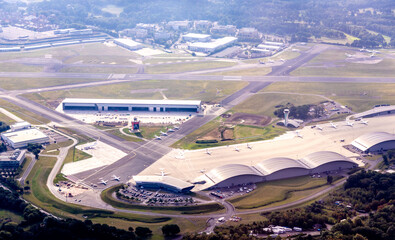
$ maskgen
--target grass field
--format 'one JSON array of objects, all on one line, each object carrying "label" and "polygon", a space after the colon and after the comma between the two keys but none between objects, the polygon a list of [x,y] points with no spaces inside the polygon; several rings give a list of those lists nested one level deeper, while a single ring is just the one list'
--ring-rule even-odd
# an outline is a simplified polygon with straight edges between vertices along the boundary
[{"label": "grass field", "polygon": [[124,134],[123,135],[120,131],[120,129],[116,128],[118,129],[114,129],[107,132],[111,133],[113,135],[117,136],[125,140],[135,142],[139,142],[144,141],[140,139],[132,136],[128,136]]},{"label": "grass field", "polygon": [[369,110],[376,104],[395,104],[395,84],[388,83],[381,83],[379,84],[371,83],[297,83],[293,82],[285,83],[276,82],[262,90],[268,92],[272,91],[297,93],[318,94],[326,96],[352,108],[353,111],[358,112]]},{"label": "grass field", "polygon": [[179,73],[183,72],[196,71],[208,69],[213,69],[217,68],[230,67],[236,65],[236,63],[231,62],[211,61],[208,61],[204,62],[193,62],[187,63],[169,64],[150,66],[146,67],[146,73],[153,74],[174,73]]},{"label": "grass field", "polygon": [[140,128],[140,132],[138,133],[132,133],[138,137],[141,137],[147,139],[152,139],[156,137],[154,136],[160,136],[161,132],[167,132],[167,127],[165,126],[141,126]]},{"label": "grass field", "polygon": [[[49,123],[49,120],[43,117],[42,116],[29,111],[26,109],[22,108],[7,101],[3,99],[0,99],[0,106],[10,112],[22,119],[31,123],[32,124],[38,124]],[[0,81],[1,83],[1,79]]]},{"label": "grass field", "polygon": [[270,59],[271,60],[277,61],[281,59],[288,60],[298,57],[300,54],[300,52],[295,52],[290,49],[288,49],[269,57],[259,58],[247,60],[243,61],[246,63],[257,64],[261,61],[266,62]]},{"label": "grass field", "polygon": [[186,63],[187,61],[190,62],[196,60],[202,60],[205,58],[194,57],[188,56],[183,57],[181,56],[177,58],[178,57],[162,57],[158,58],[154,56],[153,58],[147,59],[143,61],[145,65],[146,64],[148,63],[151,64],[157,64],[176,63]]},{"label": "grass field", "polygon": [[[25,94],[26,97],[41,104],[48,106],[47,102],[68,97],[79,98],[91,98],[142,99],[163,99],[162,95],[156,89],[166,89],[162,92],[170,99],[198,99],[207,102],[218,102],[227,96],[246,86],[247,82],[233,82],[230,85],[228,82],[218,81],[182,81],[148,80],[144,81],[134,82],[91,87],[58,91],[54,91],[30,94]],[[143,89],[149,90],[142,93],[135,93],[131,90],[140,90]]]},{"label": "grass field", "polygon": [[249,209],[258,208],[274,204],[278,204],[278,205],[297,200],[307,196],[315,192],[322,187],[326,185],[326,178],[312,178],[309,176],[299,177],[290,179],[280,180],[270,182],[258,183],[256,190],[249,194],[239,197],[235,197],[229,201],[238,209]]},{"label": "grass field", "polygon": [[20,52],[0,53],[0,60],[7,60],[21,58],[43,58],[48,55],[55,59],[62,60],[66,63],[73,63],[77,62],[81,63],[98,64],[102,63],[111,64],[131,64],[130,58],[131,59],[139,57],[141,56],[137,54],[117,46],[113,46],[109,47],[104,44],[100,43],[90,43],[86,44],[82,44],[67,46],[53,47],[45,49],[41,49],[32,51]]},{"label": "grass field", "polygon": [[0,121],[6,123],[8,125],[10,125],[16,122],[15,120],[9,117],[1,112],[0,113]]},{"label": "grass field", "polygon": [[0,209],[0,221],[1,223],[3,219],[11,219],[11,221],[19,224],[23,219],[23,216],[22,216],[11,211],[7,210]]},{"label": "grass field", "polygon": [[[266,93],[264,94],[257,94],[251,97],[242,103],[234,107],[231,111],[263,115],[274,117],[275,106],[277,105],[291,103],[297,106],[305,104],[313,104],[318,103],[324,100],[323,98],[314,96],[292,95],[288,94],[274,93]],[[269,86],[262,91],[268,92],[275,91]],[[286,85],[289,83],[283,83]],[[289,92],[293,92],[290,89]]]},{"label": "grass field", "polygon": [[128,67],[130,68],[122,67],[80,67],[74,66],[76,67],[70,67],[62,68],[60,72],[72,73],[76,72],[77,73],[105,73],[124,74],[133,74],[137,73],[138,68],[136,67]]},{"label": "grass field", "polygon": [[239,70],[229,71],[225,71],[210,73],[207,74],[209,75],[222,75],[241,76],[262,76],[267,74],[271,72],[273,68],[269,67],[260,67],[258,68],[251,68]]},{"label": "grass field", "polygon": [[395,74],[395,68],[393,67],[395,64],[395,59],[384,59],[380,62],[375,64],[349,63],[345,63],[340,66],[332,67],[305,67],[299,68],[292,72],[291,75],[296,76],[322,76],[345,77],[393,77]]},{"label": "grass field", "polygon": [[319,41],[325,43],[329,43],[340,44],[344,45],[353,43],[354,40],[359,40],[359,38],[352,36],[348,34],[344,33],[346,36],[346,38],[342,39],[331,38],[325,37],[321,37],[320,39],[316,39],[316,41]]},{"label": "grass field", "polygon": [[43,71],[43,67],[39,66],[27,65],[19,63],[4,62],[0,64],[0,72],[39,72]]},{"label": "grass field", "polygon": [[38,88],[51,86],[64,85],[81,83],[99,81],[104,80],[106,79],[86,79],[66,78],[0,78],[0,88],[2,88],[8,90],[17,90],[34,88]]}]

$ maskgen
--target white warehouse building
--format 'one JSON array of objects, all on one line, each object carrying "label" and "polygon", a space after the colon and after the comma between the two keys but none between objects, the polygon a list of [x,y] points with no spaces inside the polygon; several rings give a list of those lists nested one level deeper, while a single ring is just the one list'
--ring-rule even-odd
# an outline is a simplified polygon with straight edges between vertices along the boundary
[{"label": "white warehouse building", "polygon": [[122,38],[116,38],[118,39],[114,39],[114,43],[129,50],[133,51],[138,50],[144,47],[143,45],[130,39]]},{"label": "white warehouse building", "polygon": [[182,36],[183,40],[187,42],[209,42],[211,39],[210,35],[205,34],[189,33],[187,34]]},{"label": "white warehouse building", "polygon": [[27,146],[30,142],[32,144],[36,143],[41,144],[48,143],[49,141],[49,137],[37,129],[35,128],[31,128],[27,129],[22,130],[5,132],[1,134],[1,138],[8,144],[15,149],[27,147]]},{"label": "white warehouse building", "polygon": [[234,37],[225,37],[223,38],[213,40],[215,41],[207,42],[199,42],[191,43],[188,47],[189,50],[198,52],[211,53],[226,47],[230,46],[236,42],[238,38]]},{"label": "white warehouse building", "polygon": [[74,111],[117,111],[140,112],[182,112],[199,113],[202,111],[201,102],[200,100],[144,100],[122,99],[93,99],[71,98],[66,98],[62,103],[62,109],[65,111],[69,110]]}]

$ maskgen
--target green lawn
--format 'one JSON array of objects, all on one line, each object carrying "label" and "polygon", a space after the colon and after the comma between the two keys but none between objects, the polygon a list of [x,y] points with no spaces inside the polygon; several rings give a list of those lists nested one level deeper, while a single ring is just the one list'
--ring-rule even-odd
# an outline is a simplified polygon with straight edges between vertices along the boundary
[{"label": "green lawn", "polygon": [[[45,118],[40,115],[33,113],[26,109],[13,104],[3,99],[0,99],[0,106],[10,112],[22,119],[31,123],[32,124],[38,124],[49,123],[49,120]],[[0,81],[1,83],[1,79]]]},{"label": "green lawn", "polygon": [[11,221],[19,224],[23,220],[23,216],[20,215],[11,211],[7,210],[0,209],[0,221],[1,223],[3,219],[11,219]]},{"label": "green lawn", "polygon": [[340,66],[332,67],[324,67],[326,66],[318,67],[302,67],[297,69],[290,74],[296,76],[322,76],[345,77],[395,77],[395,68],[393,67],[395,64],[395,59],[384,59],[380,62],[375,64],[351,63],[345,63]]},{"label": "green lawn", "polygon": [[195,62],[183,63],[171,64],[167,64],[152,66],[147,66],[146,69],[146,73],[152,74],[173,73],[179,73],[183,72],[196,71],[208,69],[213,69],[217,68],[230,67],[235,65],[237,64],[232,62],[212,61],[208,61],[204,62]]},{"label": "green lawn", "polygon": [[281,59],[288,60],[298,57],[300,54],[300,52],[295,52],[291,50],[293,49],[288,49],[269,57],[259,58],[247,60],[243,61],[246,63],[250,63],[255,64],[259,63],[259,61],[267,62],[269,59],[272,60],[277,61]]},{"label": "green lawn", "polygon": [[287,92],[309,94],[320,94],[328,97],[352,108],[356,112],[367,111],[377,104],[395,104],[395,84],[387,83],[382,83],[378,84],[374,83],[314,83],[292,82],[284,83],[278,82],[272,84],[261,91],[268,92],[274,91],[279,92]]},{"label": "green lawn", "polygon": [[62,72],[70,73],[68,72],[75,73],[73,72],[80,73],[105,73],[124,74],[133,74],[137,73],[137,67],[131,67],[127,68],[123,67],[79,67],[77,66],[73,67],[62,68],[61,71]]},{"label": "green lawn", "polygon": [[1,112],[0,113],[0,121],[6,123],[8,125],[10,125],[16,122],[15,120],[9,117]]},{"label": "green lawn", "polygon": [[17,90],[35,88],[39,88],[51,86],[65,85],[74,84],[80,83],[91,82],[106,80],[107,79],[87,79],[65,78],[0,78],[0,88],[2,88],[8,90]]},{"label": "green lawn", "polygon": [[135,142],[139,142],[144,141],[136,137],[126,135],[120,132],[121,131],[117,128],[118,129],[114,129],[109,131],[108,132],[125,140]]},{"label": "green lawn", "polygon": [[[266,93],[264,94],[257,94],[251,97],[242,103],[234,107],[231,111],[263,115],[274,117],[275,106],[280,104],[284,105],[288,103],[291,103],[297,106],[307,104],[315,104],[320,102],[324,100],[323,98],[316,96],[308,96],[287,94],[275,93]],[[273,91],[271,87],[269,86],[262,91],[268,92]],[[283,83],[286,85],[289,83]]]},{"label": "green lawn", "polygon": [[39,72],[43,71],[43,67],[41,66],[36,66],[23,64],[19,63],[4,62],[0,64],[0,72]]},{"label": "green lawn", "polygon": [[22,58],[43,58],[48,55],[55,59],[62,60],[66,63],[73,63],[77,62],[91,64],[96,64],[105,63],[109,64],[113,63],[120,64],[133,64],[130,60],[141,56],[137,54],[120,47],[116,46],[107,46],[101,43],[88,43],[86,44],[82,44],[66,46],[53,47],[45,49],[41,49],[33,51],[19,52],[9,52],[0,53],[0,60],[6,60]]},{"label": "green lawn", "polygon": [[238,209],[249,209],[258,208],[274,204],[278,205],[297,200],[312,194],[317,191],[317,189],[326,185],[326,178],[312,178],[309,176],[304,176],[302,177],[266,182],[257,184],[257,188],[251,193],[238,197],[234,197],[229,201]]},{"label": "green lawn", "polygon": [[209,73],[206,75],[222,75],[241,76],[262,76],[267,74],[271,72],[273,68],[269,67],[260,67],[258,68],[251,68],[239,70],[229,71],[225,71]]},{"label": "green lawn", "polygon": [[156,137],[154,136],[160,136],[161,132],[167,132],[167,127],[165,126],[141,126],[140,128],[140,132],[136,133],[132,133],[136,136],[141,137],[148,139],[152,139]]},{"label": "green lawn", "polygon": [[[203,101],[216,103],[223,99],[227,96],[246,86],[247,82],[232,82],[232,84],[222,81],[187,81],[177,80],[173,81],[159,80],[149,80],[145,81],[115,84],[103,86],[88,87],[79,89],[74,89],[57,91],[43,92],[39,94],[35,93],[31,94],[25,94],[24,96],[43,105],[49,106],[48,102],[50,102],[68,97],[75,98],[91,98],[142,99],[163,99],[162,95],[155,90],[160,89],[166,89],[162,92],[170,99],[198,99]],[[142,90],[140,89],[149,90],[141,93],[132,92],[132,90]]]}]

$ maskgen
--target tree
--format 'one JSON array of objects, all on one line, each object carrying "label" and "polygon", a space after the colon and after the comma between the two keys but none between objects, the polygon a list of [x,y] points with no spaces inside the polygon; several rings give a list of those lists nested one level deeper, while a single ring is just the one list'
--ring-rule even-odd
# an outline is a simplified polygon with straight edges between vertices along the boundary
[{"label": "tree", "polygon": [[145,227],[137,227],[135,231],[135,233],[138,237],[143,238],[147,237],[151,235],[152,235],[152,231],[149,228]]},{"label": "tree", "polygon": [[327,177],[327,182],[328,184],[332,184],[333,180],[333,176],[329,175]]},{"label": "tree", "polygon": [[174,224],[167,224],[162,227],[162,232],[164,236],[173,236],[179,233],[180,233],[180,229],[178,225]]}]

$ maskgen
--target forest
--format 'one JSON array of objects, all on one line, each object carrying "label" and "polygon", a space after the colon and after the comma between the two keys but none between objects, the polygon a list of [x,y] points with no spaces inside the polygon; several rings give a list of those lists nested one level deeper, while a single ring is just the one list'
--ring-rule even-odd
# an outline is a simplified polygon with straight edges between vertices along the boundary
[{"label": "forest", "polygon": [[[395,46],[395,21],[392,0],[334,0],[330,1],[318,0],[252,0],[248,1],[240,0],[155,0],[148,1],[138,0],[89,0],[85,1],[71,0],[53,0],[34,3],[26,5],[28,14],[47,16],[52,22],[63,28],[73,27],[77,28],[92,27],[108,32],[134,27],[138,23],[160,23],[175,20],[208,20],[217,22],[224,25],[228,24],[235,25],[239,28],[246,27],[254,27],[265,34],[276,34],[282,36],[291,36],[293,41],[306,41],[311,37],[347,38],[345,34],[357,37],[351,45],[357,47],[380,47]],[[11,4],[0,0],[0,8],[12,10],[26,3]],[[102,10],[109,5],[115,6],[123,10],[118,16]],[[389,44],[384,40],[384,35],[392,38]]]}]

